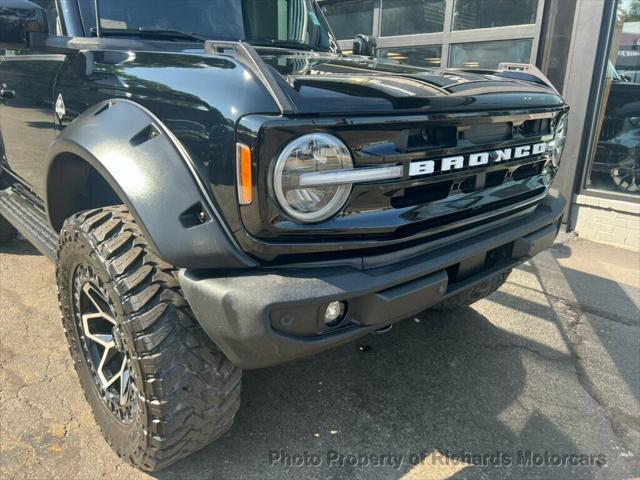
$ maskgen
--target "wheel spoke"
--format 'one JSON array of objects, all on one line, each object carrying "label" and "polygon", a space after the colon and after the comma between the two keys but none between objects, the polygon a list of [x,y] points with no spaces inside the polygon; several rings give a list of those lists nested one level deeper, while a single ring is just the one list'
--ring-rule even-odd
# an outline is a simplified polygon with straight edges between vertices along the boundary
[{"label": "wheel spoke", "polygon": [[86,314],[82,315],[83,330],[86,337],[105,348],[109,348],[114,346],[113,337],[109,331],[108,333],[102,332],[94,332],[91,326],[94,321],[99,320],[105,320],[114,325],[116,324],[114,319],[110,316],[100,312],[98,313]]},{"label": "wheel spoke", "polygon": [[101,295],[97,292],[95,290],[91,284],[85,283],[82,288],[82,291],[93,304],[95,309],[99,312],[102,312],[103,310],[99,300],[94,297],[97,296],[101,301]]},{"label": "wheel spoke", "polygon": [[120,372],[120,396],[119,400],[121,405],[125,405],[127,403],[129,390],[130,386],[130,372],[128,366],[128,360],[125,355],[123,359],[122,366]]},{"label": "wheel spoke", "polygon": [[101,293],[96,290],[91,284],[85,283],[82,289],[86,296],[90,301],[94,308],[96,309],[97,313],[101,314],[101,317],[109,321],[115,325],[116,323],[108,311],[105,311],[104,306],[107,302]]},{"label": "wheel spoke", "polygon": [[116,352],[114,343],[104,349],[97,371],[98,374],[103,387],[106,389],[113,384],[120,374],[120,371],[110,379],[107,379],[104,374],[104,370],[107,364]]}]

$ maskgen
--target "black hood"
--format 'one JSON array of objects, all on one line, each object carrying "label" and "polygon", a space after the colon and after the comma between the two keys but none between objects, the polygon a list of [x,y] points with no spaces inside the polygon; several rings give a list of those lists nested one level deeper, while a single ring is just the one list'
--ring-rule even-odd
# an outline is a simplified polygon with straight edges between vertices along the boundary
[{"label": "black hood", "polygon": [[563,101],[555,90],[541,82],[533,82],[534,78],[520,72],[469,71],[411,67],[387,60],[379,60],[362,57],[345,57],[329,54],[316,54],[262,51],[261,56],[268,66],[278,72],[277,78],[283,90],[290,98],[299,113],[373,113],[396,112],[505,110],[538,108],[563,106]]}]

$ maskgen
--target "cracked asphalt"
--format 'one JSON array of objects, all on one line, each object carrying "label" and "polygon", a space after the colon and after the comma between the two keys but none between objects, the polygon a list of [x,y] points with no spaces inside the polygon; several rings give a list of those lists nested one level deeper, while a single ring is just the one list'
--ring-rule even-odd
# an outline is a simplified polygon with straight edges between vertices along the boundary
[{"label": "cracked asphalt", "polygon": [[561,243],[515,271],[507,284],[489,299],[454,315],[427,312],[398,324],[391,332],[281,367],[245,372],[241,410],[233,429],[213,445],[157,474],[147,475],[121,462],[103,441],[80,390],[65,343],[57,306],[53,266],[22,241],[0,247],[0,478],[33,479],[149,479],[277,479],[292,478],[435,479],[454,478],[618,479],[640,477],[640,255],[567,237]]}]

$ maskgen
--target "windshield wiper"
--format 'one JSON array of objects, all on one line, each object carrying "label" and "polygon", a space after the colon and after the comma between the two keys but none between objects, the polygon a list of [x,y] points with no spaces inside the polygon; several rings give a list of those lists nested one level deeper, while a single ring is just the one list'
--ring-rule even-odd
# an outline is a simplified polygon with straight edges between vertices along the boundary
[{"label": "windshield wiper", "polygon": [[269,47],[282,48],[294,50],[315,51],[327,51],[320,48],[316,48],[308,44],[301,42],[289,40],[265,39],[250,39],[246,41],[252,45],[262,47]]},{"label": "windshield wiper", "polygon": [[[146,38],[152,38],[164,40],[189,40],[193,41],[204,42],[209,39],[196,33],[186,32],[178,30],[157,29],[141,27],[137,29],[117,29],[101,28],[99,33],[103,36],[138,36]],[[96,34],[98,29],[92,28],[91,30],[92,34]]]}]

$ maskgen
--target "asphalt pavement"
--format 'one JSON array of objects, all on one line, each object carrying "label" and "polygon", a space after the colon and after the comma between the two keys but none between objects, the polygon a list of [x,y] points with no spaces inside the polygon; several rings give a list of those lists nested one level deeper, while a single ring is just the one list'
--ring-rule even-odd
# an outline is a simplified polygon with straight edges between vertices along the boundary
[{"label": "asphalt pavement", "polygon": [[232,430],[216,443],[161,472],[150,475],[138,471],[121,462],[102,439],[76,380],[62,330],[57,304],[53,265],[21,240],[0,248],[0,479],[283,479],[287,478],[440,479],[520,478],[525,479],[619,479],[640,477],[640,254],[566,237],[552,249],[519,268],[501,290],[488,299],[456,314],[426,312],[396,325],[389,333],[360,341],[299,362],[244,374],[241,411]]}]

